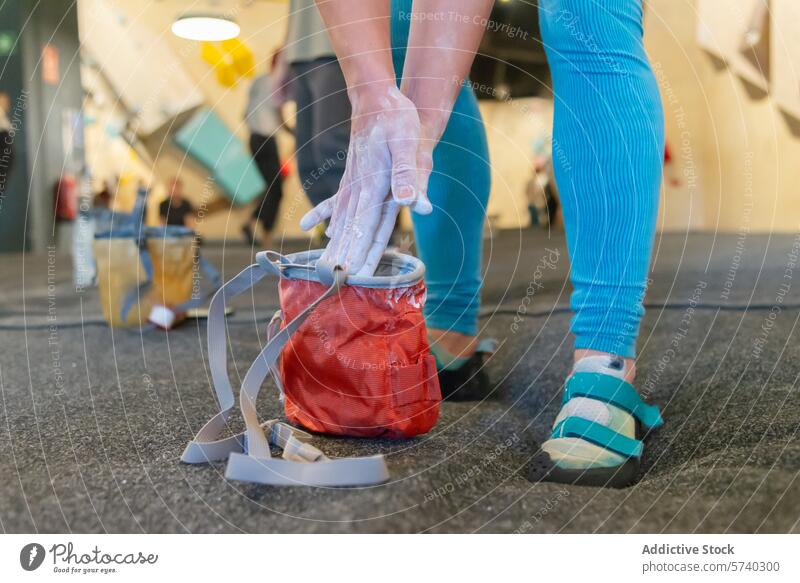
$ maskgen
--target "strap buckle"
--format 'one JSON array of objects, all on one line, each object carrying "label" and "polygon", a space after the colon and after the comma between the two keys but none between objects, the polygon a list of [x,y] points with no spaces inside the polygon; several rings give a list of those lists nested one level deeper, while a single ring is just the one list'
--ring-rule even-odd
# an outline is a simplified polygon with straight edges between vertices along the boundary
[{"label": "strap buckle", "polygon": [[324,285],[332,286],[337,283],[337,287],[345,283],[347,275],[346,271],[342,266],[318,259],[315,265],[315,270],[320,281]]}]

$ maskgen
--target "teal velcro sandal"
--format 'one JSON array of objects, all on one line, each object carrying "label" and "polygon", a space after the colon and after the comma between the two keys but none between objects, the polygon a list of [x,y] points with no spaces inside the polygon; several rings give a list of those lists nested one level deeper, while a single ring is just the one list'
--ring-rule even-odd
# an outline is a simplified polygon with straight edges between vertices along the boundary
[{"label": "teal velcro sandal", "polygon": [[529,465],[529,478],[533,481],[549,481],[589,486],[624,487],[633,483],[638,476],[643,448],[643,440],[647,433],[663,424],[659,409],[644,402],[632,385],[623,379],[621,367],[612,356],[590,356],[576,363],[575,371],[566,383],[560,412],[556,420],[550,437],[542,446],[542,451]]}]

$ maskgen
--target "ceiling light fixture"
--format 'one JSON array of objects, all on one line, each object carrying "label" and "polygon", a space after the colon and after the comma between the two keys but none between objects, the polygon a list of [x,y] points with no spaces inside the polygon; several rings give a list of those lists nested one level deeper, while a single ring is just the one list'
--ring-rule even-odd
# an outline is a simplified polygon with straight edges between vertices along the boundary
[{"label": "ceiling light fixture", "polygon": [[184,15],[175,20],[171,27],[172,32],[177,36],[185,39],[199,41],[222,41],[237,37],[240,33],[240,28],[238,24],[231,19],[222,16],[212,15]]}]

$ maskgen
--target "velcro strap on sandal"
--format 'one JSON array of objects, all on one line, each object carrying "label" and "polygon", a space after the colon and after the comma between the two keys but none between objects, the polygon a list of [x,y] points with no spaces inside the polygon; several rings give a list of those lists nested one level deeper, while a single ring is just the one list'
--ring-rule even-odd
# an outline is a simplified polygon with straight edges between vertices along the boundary
[{"label": "velcro strap on sandal", "polygon": [[663,422],[658,407],[645,403],[631,384],[621,379],[609,375],[598,373],[579,372],[572,375],[566,384],[563,399],[563,405],[575,397],[584,397],[598,400],[617,407],[626,411],[637,419],[644,427],[651,429],[661,426]]},{"label": "velcro strap on sandal", "polygon": [[579,438],[629,458],[640,458],[644,447],[641,441],[633,439],[612,430],[605,426],[580,417],[567,417],[557,424],[553,430],[551,437],[555,439],[566,437]]}]

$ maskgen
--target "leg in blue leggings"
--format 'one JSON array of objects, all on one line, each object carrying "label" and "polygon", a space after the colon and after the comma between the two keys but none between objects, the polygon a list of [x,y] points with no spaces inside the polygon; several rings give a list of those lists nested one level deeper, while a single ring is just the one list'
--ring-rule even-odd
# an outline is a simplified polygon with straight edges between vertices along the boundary
[{"label": "leg in blue leggings", "polygon": [[[663,114],[657,85],[642,44],[642,0],[539,0],[540,26],[551,70],[555,102],[553,138],[554,165],[564,215],[571,266],[573,322],[576,355],[573,373],[566,385],[567,400],[556,419],[551,437],[541,446],[551,463],[547,479],[591,485],[627,485],[637,478],[642,447],[636,425],[651,428],[662,423],[656,408],[644,405],[628,382],[633,381],[635,350],[656,223],[663,151]],[[542,464],[533,464],[532,477],[536,475]]]},{"label": "leg in blue leggings", "polygon": [[664,143],[663,115],[658,88],[642,44],[642,0],[540,0],[539,5],[541,32],[552,74],[555,103],[553,138],[554,164],[565,221],[573,287],[571,304],[575,314],[572,324],[576,349],[590,349],[633,359],[655,230]]},{"label": "leg in blue leggings", "polygon": [[[481,284],[480,272],[482,248],[482,234],[490,186],[490,172],[486,136],[474,91],[465,87],[458,96],[448,126],[433,154],[434,164],[428,192],[435,211],[427,216],[413,215],[418,252],[426,267],[427,302],[424,308],[428,329],[443,330],[469,336],[476,336]],[[392,0],[392,43],[396,74],[401,78],[410,21],[398,15],[411,13],[411,0]]]},{"label": "leg in blue leggings", "polygon": [[480,305],[482,241],[485,216],[490,187],[490,173],[486,137],[474,93],[467,88],[460,93],[445,132],[433,155],[434,164],[428,194],[435,211],[429,215],[414,215],[414,229],[420,255],[426,266],[426,281],[428,296],[425,308],[426,321],[429,327],[475,337],[477,330],[477,318]]}]

